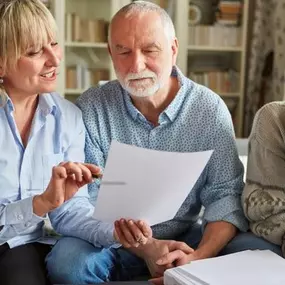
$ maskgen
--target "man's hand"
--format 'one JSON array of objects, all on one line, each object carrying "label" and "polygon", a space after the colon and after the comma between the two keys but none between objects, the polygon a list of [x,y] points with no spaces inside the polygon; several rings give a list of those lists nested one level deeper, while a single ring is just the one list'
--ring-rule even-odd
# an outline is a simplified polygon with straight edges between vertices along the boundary
[{"label": "man's hand", "polygon": [[[169,252],[165,254],[155,262],[155,264],[152,263],[152,267],[157,268],[156,270],[156,274],[152,274],[153,278],[149,280],[151,282],[156,285],[163,285],[163,275],[165,270],[171,268],[178,266],[187,264],[191,261],[197,259],[195,255],[195,251],[186,244],[182,242],[180,242],[168,241],[168,250]],[[150,265],[147,261],[148,266]],[[159,268],[161,270],[157,270]]]},{"label": "man's hand", "polygon": [[59,207],[66,201],[72,198],[77,192],[81,187],[93,181],[92,174],[100,174],[100,168],[94,165],[85,163],[68,162],[64,162],[52,168],[52,176],[49,184],[46,190],[40,195],[34,197],[33,202],[34,213],[39,216],[42,216],[47,213]]},{"label": "man's hand", "polygon": [[141,244],[146,244],[149,238],[152,238],[152,231],[149,225],[145,222],[141,220],[138,221],[121,219],[117,221],[115,221],[115,226],[114,237],[116,241],[120,243],[126,248],[137,247]]},{"label": "man's hand", "polygon": [[[188,258],[185,257],[194,253],[194,250],[185,243],[172,240],[159,240],[152,238],[145,245],[141,245],[137,248],[131,249],[131,251],[140,257],[144,259],[146,263],[152,277],[159,277],[163,276],[164,270],[177,266],[176,261],[183,262],[183,261],[188,262]],[[170,261],[167,263],[165,262]]]},{"label": "man's hand", "polygon": [[[157,265],[162,266],[169,265],[170,261],[173,266],[183,265],[188,263],[193,260],[197,260],[206,258],[210,258],[216,256],[220,251],[235,235],[237,231],[235,226],[227,222],[221,221],[216,222],[212,222],[207,224],[201,241],[197,249],[192,253],[183,252],[175,250],[171,251],[163,256],[157,261]],[[162,276],[149,280],[153,283],[157,285],[163,285],[163,274],[160,275]]]},{"label": "man's hand", "polygon": [[166,254],[156,261],[156,264],[160,265],[165,266],[169,264],[173,264],[175,266],[181,266],[189,263],[194,260],[198,259],[198,258],[195,253],[197,252],[184,251],[179,249],[176,249]]}]

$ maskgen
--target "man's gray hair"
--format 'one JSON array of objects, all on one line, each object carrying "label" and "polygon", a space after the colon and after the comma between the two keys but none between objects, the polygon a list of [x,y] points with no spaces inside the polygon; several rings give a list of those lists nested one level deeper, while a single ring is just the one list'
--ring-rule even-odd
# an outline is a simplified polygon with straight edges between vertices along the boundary
[{"label": "man's gray hair", "polygon": [[169,39],[169,40],[173,40],[175,37],[175,31],[174,26],[172,20],[168,14],[164,9],[157,5],[151,2],[145,1],[134,1],[127,5],[126,5],[119,10],[113,17],[109,26],[108,36],[108,40],[110,40],[110,35],[112,23],[114,19],[122,15],[127,16],[138,13],[155,12],[160,16],[165,32]]}]

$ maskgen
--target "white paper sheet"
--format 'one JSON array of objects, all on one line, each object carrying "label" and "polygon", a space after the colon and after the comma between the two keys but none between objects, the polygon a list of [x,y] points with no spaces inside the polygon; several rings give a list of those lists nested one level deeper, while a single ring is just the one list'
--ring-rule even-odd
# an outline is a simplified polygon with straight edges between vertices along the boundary
[{"label": "white paper sheet", "polygon": [[142,219],[147,221],[151,225],[163,222],[172,219],[175,215],[195,184],[207,163],[210,158],[213,151],[209,151],[194,153],[186,153],[168,152],[151,150],[128,145],[113,141],[110,148],[97,201],[95,207],[94,217],[99,220],[112,223],[116,220],[122,218]]}]

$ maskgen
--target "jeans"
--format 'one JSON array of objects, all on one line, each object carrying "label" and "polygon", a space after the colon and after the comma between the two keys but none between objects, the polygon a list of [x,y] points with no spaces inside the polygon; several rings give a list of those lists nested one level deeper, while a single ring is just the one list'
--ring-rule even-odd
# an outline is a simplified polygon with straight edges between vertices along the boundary
[{"label": "jeans", "polygon": [[[143,276],[150,275],[143,260],[137,257],[124,248],[96,248],[91,244],[83,240],[71,237],[65,237],[60,239],[46,258],[48,272],[51,282],[58,284],[81,284],[100,283],[110,281],[128,281]],[[219,254],[223,255],[250,249],[259,249],[263,250],[268,249],[282,256],[281,247],[273,244],[261,238],[256,236],[249,232],[245,233],[239,233]],[[185,242],[193,248],[197,248],[202,236],[201,227],[197,225],[190,230],[176,239]]]}]

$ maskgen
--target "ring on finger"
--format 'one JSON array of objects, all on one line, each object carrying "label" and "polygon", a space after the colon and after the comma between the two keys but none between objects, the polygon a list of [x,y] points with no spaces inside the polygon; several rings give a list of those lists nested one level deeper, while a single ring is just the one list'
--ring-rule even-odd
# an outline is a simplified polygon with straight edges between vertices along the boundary
[{"label": "ring on finger", "polygon": [[136,242],[140,243],[138,244],[143,244],[144,242],[144,238],[141,236],[136,238]]}]

